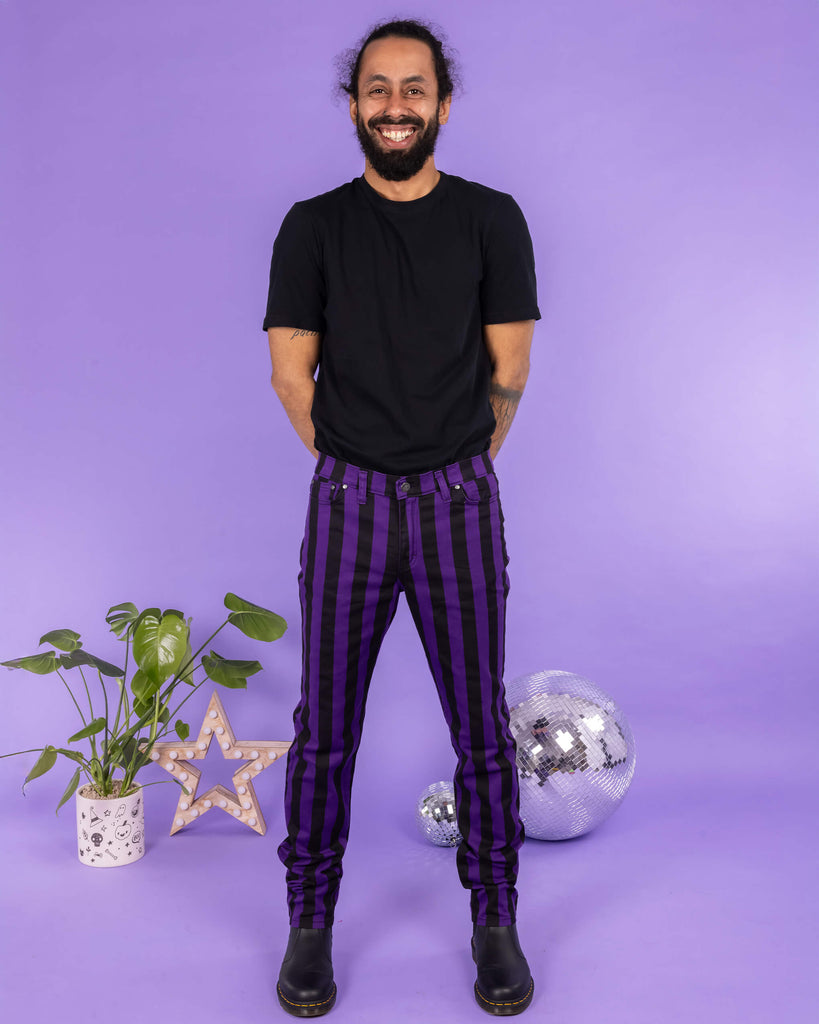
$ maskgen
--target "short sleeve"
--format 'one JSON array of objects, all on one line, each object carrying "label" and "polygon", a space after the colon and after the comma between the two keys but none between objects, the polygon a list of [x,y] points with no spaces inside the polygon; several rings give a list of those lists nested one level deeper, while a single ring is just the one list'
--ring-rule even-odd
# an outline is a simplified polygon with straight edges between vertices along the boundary
[{"label": "short sleeve", "polygon": [[266,330],[271,327],[291,327],[324,333],[325,286],[319,242],[312,220],[302,203],[296,203],[286,214],[274,243],[271,261],[267,306],[262,330]]},{"label": "short sleeve", "polygon": [[482,324],[493,324],[542,318],[538,307],[534,254],[527,223],[521,210],[511,194],[501,193],[501,198],[490,214],[483,238],[483,274],[480,289]]}]

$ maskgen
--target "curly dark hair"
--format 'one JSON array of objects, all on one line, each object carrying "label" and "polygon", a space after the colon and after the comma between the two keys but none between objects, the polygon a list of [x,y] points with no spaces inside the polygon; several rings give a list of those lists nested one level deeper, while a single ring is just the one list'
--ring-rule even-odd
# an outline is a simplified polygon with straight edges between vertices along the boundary
[{"label": "curly dark hair", "polygon": [[367,45],[374,40],[390,37],[411,38],[425,43],[431,48],[437,80],[439,101],[449,97],[460,85],[460,70],[455,51],[446,41],[445,35],[438,25],[410,19],[395,19],[378,23],[353,47],[342,52],[335,60],[338,77],[336,91],[338,95],[346,94],[356,99],[358,95],[358,80],[362,54]]}]

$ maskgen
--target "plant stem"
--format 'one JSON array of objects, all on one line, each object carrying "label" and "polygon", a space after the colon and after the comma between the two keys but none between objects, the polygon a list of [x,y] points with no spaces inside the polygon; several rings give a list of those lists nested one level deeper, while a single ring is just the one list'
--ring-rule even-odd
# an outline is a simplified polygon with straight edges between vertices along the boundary
[{"label": "plant stem", "polygon": [[131,707],[129,702],[129,698],[127,690],[128,685],[127,680],[127,670],[128,658],[130,647],[130,626],[126,638],[126,674],[123,680],[123,695],[125,704],[126,720],[125,725],[126,733],[130,728]]},{"label": "plant stem", "polygon": [[84,762],[80,766],[84,773],[85,773],[86,777],[91,784],[97,786],[93,776]]},{"label": "plant stem", "polygon": [[105,729],[103,735],[103,748],[105,761],[107,760],[110,747],[110,739],[113,735],[109,725],[109,705],[107,692],[101,671],[97,670],[99,679],[103,694],[105,710]]},{"label": "plant stem", "polygon": [[[116,735],[118,729],[121,711],[123,706],[123,701],[125,697],[125,690],[127,678],[128,662],[128,655],[129,651],[126,633],[126,653],[125,666],[122,678],[120,682],[120,692],[113,731]],[[127,729],[127,720],[126,727]]]},{"label": "plant stem", "polygon": [[79,670],[86,692],[88,700],[91,719],[93,720],[95,716],[94,714],[90,692],[81,666],[76,666]]},{"label": "plant stem", "polygon": [[[89,689],[81,666],[77,666],[80,672],[88,698],[91,717],[92,721],[95,718]],[[90,742],[92,753],[92,758],[98,759],[98,755],[94,736],[87,737]]]},{"label": "plant stem", "polygon": [[85,719],[83,714],[66,680],[60,671],[56,670],[58,675],[66,688],[79,714],[84,726],[88,724]]},{"label": "plant stem", "polygon": [[134,746],[134,751],[127,767],[124,773],[124,779],[127,783],[129,787],[138,770],[136,766],[136,761],[141,752],[139,735],[133,735]]},{"label": "plant stem", "polygon": [[199,683],[194,686],[176,708],[175,711],[170,714],[169,723],[179,712],[188,699],[193,696],[196,691],[210,678],[206,675]]}]

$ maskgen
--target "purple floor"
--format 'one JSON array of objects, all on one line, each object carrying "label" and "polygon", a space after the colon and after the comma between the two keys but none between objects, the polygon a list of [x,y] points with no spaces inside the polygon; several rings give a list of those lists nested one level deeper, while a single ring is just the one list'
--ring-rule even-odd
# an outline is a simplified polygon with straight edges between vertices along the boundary
[{"label": "purple floor", "polygon": [[[819,989],[813,964],[816,937],[815,820],[809,807],[809,751],[794,746],[792,724],[776,708],[743,708],[726,684],[721,697],[687,711],[641,703],[629,713],[639,751],[634,782],[619,811],[594,831],[575,840],[552,843],[527,839],[521,852],[518,930],[537,985],[528,1018],[616,1024],[741,1021],[745,1024],[812,1022]],[[168,784],[147,789],[148,850],[143,860],[122,870],[90,870],[75,859],[72,804],[53,816],[64,782],[56,777],[38,780],[21,797],[24,758],[0,761],[6,813],[2,897],[2,989],[5,1020],[79,1022],[152,1016],[205,1023],[289,1019],[276,1003],[274,985],[287,935],[283,869],[274,852],[282,831],[282,773],[271,770],[256,785],[269,826],[262,838],[215,812],[171,839],[167,834],[176,796]],[[339,996],[329,1018],[337,1023],[481,1021],[488,1017],[474,1002],[468,898],[457,879],[454,850],[430,846],[415,832],[414,801],[442,763],[425,772],[411,738],[379,727],[388,713],[387,685],[395,656],[386,649],[374,683],[356,776],[352,828],[334,934],[334,960]],[[401,704],[423,718],[434,702],[420,690]],[[668,678],[669,692],[683,682]]]}]

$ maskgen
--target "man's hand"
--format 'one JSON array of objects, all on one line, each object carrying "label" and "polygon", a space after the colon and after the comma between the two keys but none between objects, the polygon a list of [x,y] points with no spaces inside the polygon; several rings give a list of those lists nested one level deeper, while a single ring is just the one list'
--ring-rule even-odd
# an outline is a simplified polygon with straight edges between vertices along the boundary
[{"label": "man's hand", "polygon": [[496,417],[496,427],[490,443],[490,457],[494,460],[509,430],[528,377],[530,361],[530,353],[535,321],[529,320],[499,324],[483,325],[484,339],[492,365],[489,399]]},{"label": "man's hand", "polygon": [[311,417],[311,412],[315,389],[314,375],[319,362],[321,346],[320,332],[291,327],[275,327],[268,330],[272,370],[271,383],[298,435],[314,457],[319,458],[314,444],[315,432]]}]

